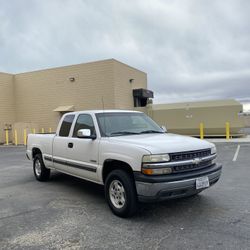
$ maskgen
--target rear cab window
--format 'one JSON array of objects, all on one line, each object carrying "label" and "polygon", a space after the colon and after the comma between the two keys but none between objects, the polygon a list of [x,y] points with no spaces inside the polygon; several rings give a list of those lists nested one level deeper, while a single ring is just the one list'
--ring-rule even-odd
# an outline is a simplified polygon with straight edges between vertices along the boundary
[{"label": "rear cab window", "polygon": [[60,128],[59,135],[59,136],[64,137],[68,137],[70,132],[71,127],[74,119],[75,115],[66,115],[64,118]]}]

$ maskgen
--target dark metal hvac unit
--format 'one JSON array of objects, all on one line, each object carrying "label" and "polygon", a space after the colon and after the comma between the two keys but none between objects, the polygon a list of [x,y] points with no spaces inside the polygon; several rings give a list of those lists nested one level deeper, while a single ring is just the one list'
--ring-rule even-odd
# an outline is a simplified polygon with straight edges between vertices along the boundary
[{"label": "dark metal hvac unit", "polygon": [[154,97],[153,95],[153,91],[147,90],[148,89],[144,89],[140,88],[142,89],[134,89],[133,92],[134,103],[134,107],[145,107],[147,104],[147,102],[149,98],[153,98]]}]

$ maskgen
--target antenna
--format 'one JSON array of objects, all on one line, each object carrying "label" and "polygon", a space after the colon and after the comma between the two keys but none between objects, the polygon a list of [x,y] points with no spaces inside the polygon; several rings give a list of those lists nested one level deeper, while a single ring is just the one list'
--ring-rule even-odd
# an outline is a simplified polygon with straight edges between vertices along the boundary
[{"label": "antenna", "polygon": [[103,114],[104,112],[104,100],[102,95],[102,104]]},{"label": "antenna", "polygon": [[105,122],[106,118],[104,114],[104,110],[105,108],[104,103],[104,99],[102,95],[102,107],[103,111],[104,125],[104,133],[106,137],[106,120]]}]

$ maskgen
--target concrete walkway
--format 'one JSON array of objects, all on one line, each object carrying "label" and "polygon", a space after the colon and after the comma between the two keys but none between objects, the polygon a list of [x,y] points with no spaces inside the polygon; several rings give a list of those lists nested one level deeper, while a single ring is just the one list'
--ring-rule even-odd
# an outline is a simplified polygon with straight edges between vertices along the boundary
[{"label": "concrete walkway", "polygon": [[233,138],[228,140],[224,138],[219,138],[205,139],[210,142],[221,143],[219,142],[226,143],[224,142],[233,143],[239,143],[250,142],[250,135],[247,136],[242,138]]}]

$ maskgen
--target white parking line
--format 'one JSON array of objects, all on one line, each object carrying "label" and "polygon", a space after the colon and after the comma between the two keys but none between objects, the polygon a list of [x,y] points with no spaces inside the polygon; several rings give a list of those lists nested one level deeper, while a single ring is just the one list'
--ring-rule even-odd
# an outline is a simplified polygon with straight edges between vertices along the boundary
[{"label": "white parking line", "polygon": [[238,145],[236,150],[232,161],[236,161],[239,153],[240,147],[240,145]]}]

